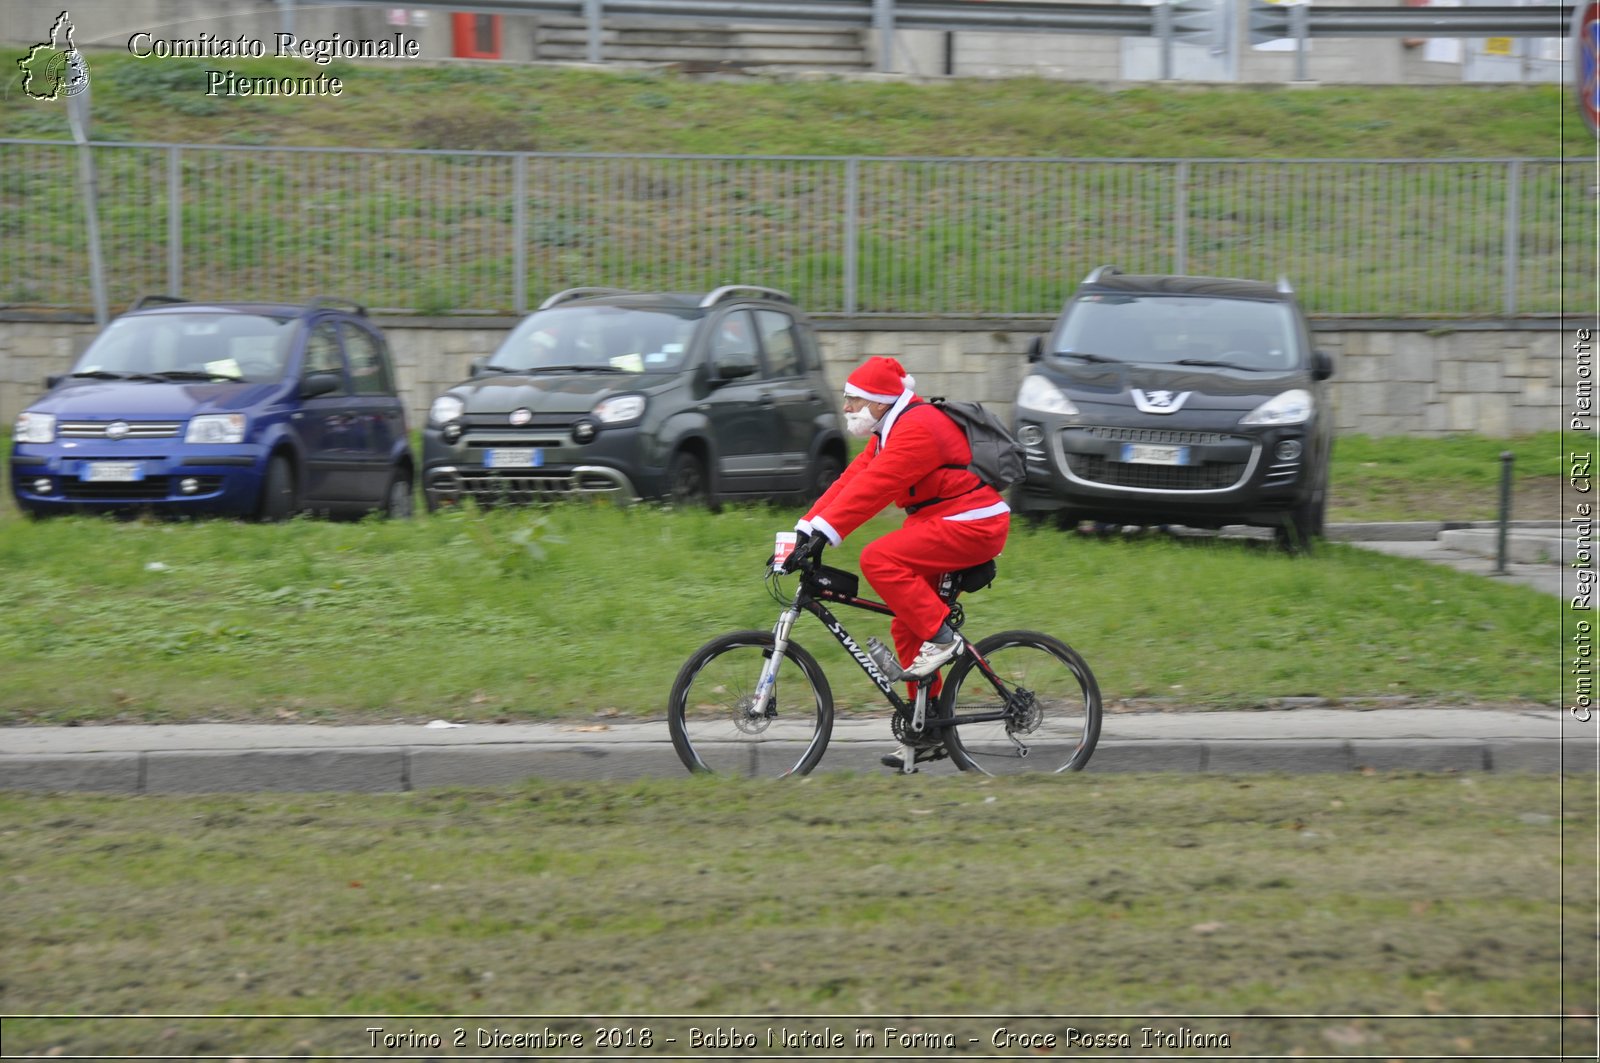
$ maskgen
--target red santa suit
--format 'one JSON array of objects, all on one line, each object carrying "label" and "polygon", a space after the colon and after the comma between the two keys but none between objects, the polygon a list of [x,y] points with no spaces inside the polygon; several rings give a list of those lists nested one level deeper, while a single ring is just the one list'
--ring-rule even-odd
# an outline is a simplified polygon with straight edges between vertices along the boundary
[{"label": "red santa suit", "polygon": [[937,595],[937,580],[946,572],[981,564],[1000,555],[1009,531],[1010,511],[999,493],[966,468],[972,457],[963,429],[947,415],[915,398],[914,382],[894,359],[873,357],[849,377],[845,394],[892,404],[872,433],[867,446],[815,503],[796,527],[825,536],[834,547],[891,502],[908,512],[903,526],[864,546],[859,559],[862,574],[895,614],[890,629],[902,667],[909,665],[924,642],[932,639],[948,616],[949,608]]}]

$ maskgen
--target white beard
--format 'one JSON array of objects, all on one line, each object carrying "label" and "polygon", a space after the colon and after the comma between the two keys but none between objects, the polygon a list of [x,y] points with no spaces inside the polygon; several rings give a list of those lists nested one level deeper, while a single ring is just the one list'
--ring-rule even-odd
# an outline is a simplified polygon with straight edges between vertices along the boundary
[{"label": "white beard", "polygon": [[881,419],[873,417],[869,409],[862,409],[857,411],[845,411],[845,418],[846,426],[851,435],[858,437],[865,437],[870,435]]}]

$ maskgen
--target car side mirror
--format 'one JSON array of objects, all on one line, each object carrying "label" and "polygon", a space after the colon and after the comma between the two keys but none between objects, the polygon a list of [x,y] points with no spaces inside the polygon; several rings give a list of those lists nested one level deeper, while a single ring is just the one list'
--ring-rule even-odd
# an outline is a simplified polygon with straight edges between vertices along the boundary
[{"label": "car side mirror", "polygon": [[65,378],[65,374],[53,374],[45,376],[45,384],[47,390],[53,389]]},{"label": "car side mirror", "polygon": [[469,364],[469,377],[476,377],[483,374],[488,361],[486,357],[478,357],[471,360]]},{"label": "car side mirror", "polygon": [[307,375],[301,383],[300,394],[301,398],[311,398],[336,392],[341,389],[342,383],[338,374],[324,372],[318,372]]},{"label": "car side mirror", "polygon": [[1027,348],[1027,359],[1029,363],[1035,363],[1041,360],[1043,351],[1042,337],[1038,336],[1034,336],[1030,341]]},{"label": "car side mirror", "polygon": [[730,354],[713,363],[713,386],[754,375],[758,370],[754,354]]},{"label": "car side mirror", "polygon": [[1335,367],[1332,356],[1324,350],[1313,350],[1312,357],[1312,370],[1314,379],[1319,381],[1328,379],[1333,376]]}]

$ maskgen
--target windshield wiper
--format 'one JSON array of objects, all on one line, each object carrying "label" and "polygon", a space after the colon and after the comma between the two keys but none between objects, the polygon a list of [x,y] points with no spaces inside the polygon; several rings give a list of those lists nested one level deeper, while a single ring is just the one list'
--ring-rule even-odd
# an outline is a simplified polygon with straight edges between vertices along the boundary
[{"label": "windshield wiper", "polygon": [[586,365],[570,364],[568,365],[536,366],[524,371],[530,373],[555,372],[586,372],[625,373],[629,371],[615,366],[590,364]]},{"label": "windshield wiper", "polygon": [[1119,363],[1123,360],[1090,352],[1056,351],[1055,356],[1081,359],[1093,363]]},{"label": "windshield wiper", "polygon": [[1239,365],[1235,363],[1214,360],[1196,359],[1183,359],[1171,364],[1190,366],[1213,367],[1236,369],[1244,371],[1260,372],[1267,370],[1257,367]]},{"label": "windshield wiper", "polygon": [[215,372],[186,370],[173,370],[148,374],[150,378],[168,381],[208,381],[215,380],[238,381],[243,378],[239,376]]},{"label": "windshield wiper", "polygon": [[96,370],[78,371],[73,372],[68,376],[76,378],[85,378],[107,380],[155,380],[160,378],[145,373],[123,372],[94,369]]}]

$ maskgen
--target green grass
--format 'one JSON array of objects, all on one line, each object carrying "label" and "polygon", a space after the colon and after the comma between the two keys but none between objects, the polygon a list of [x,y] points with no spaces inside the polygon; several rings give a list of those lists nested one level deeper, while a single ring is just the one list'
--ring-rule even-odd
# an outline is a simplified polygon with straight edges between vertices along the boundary
[{"label": "green grass", "polygon": [[1432,437],[1344,435],[1336,439],[1328,519],[1337,522],[1429,520],[1483,521],[1500,519],[1501,483],[1505,470],[1502,455],[1511,455],[1510,517],[1514,520],[1561,520],[1572,514],[1561,502],[1569,472],[1568,454],[1592,452],[1594,438],[1573,432],[1548,432],[1508,440],[1472,435]]},{"label": "green grass", "polygon": [[[244,525],[223,521],[168,525],[82,518],[8,523],[0,543],[0,608],[9,620],[0,630],[0,722],[217,719],[378,721],[487,720],[660,715],[676,669],[695,647],[722,630],[769,627],[779,612],[760,579],[773,532],[793,524],[794,511],[739,507],[721,514],[570,506],[535,512],[456,513],[400,523]],[[1240,708],[1290,696],[1552,701],[1559,617],[1549,598],[1532,591],[1331,543],[1313,559],[1290,559],[1261,544],[1089,540],[1017,524],[1001,561],[1001,580],[966,603],[971,634],[1031,626],[1063,637],[1088,657],[1108,699]],[[824,661],[842,709],[876,707],[876,693],[826,634],[808,622],[796,637]],[[884,516],[829,557],[854,570],[860,545],[898,520]],[[886,632],[879,618],[847,617],[859,637]]]},{"label": "green grass", "polygon": [[[909,1028],[988,1038],[997,1025],[1064,1036],[1069,1026],[1111,1033],[1153,1025],[1229,1034],[1235,1052],[1265,1059],[1351,1050],[1378,1058],[1553,1056],[1564,1024],[1506,1017],[1572,1013],[1567,1047],[1593,1040],[1593,859],[1594,808],[1552,776],[1073,777],[989,780],[822,775],[784,786],[688,777],[630,784],[531,783],[501,792],[443,791],[395,796],[67,797],[0,795],[0,912],[8,931],[3,1013],[292,1016],[280,1019],[5,1020],[6,1051],[27,1054],[366,1054],[368,1025],[445,1034],[459,1026],[585,1032],[607,1023],[575,1017],[639,1014],[684,1057],[693,1014],[746,1016],[722,1027],[821,1027],[828,1019],[763,1021],[758,1016],[831,1015],[834,1029]],[[903,1021],[866,1016],[1031,1015],[1058,1019]]]},{"label": "green grass", "polygon": [[[118,51],[88,51],[93,80],[96,139],[263,145],[349,145],[393,148],[773,154],[1069,157],[1410,158],[1588,155],[1593,142],[1562,86],[1284,87],[1135,86],[1116,89],[1032,78],[927,83],[753,78],[736,82],[699,80],[666,71],[601,71],[513,65],[331,64],[316,70],[344,80],[342,96],[315,100],[257,97],[222,100],[203,96],[205,69],[234,69],[249,76],[306,76],[307,64],[294,60],[141,60]],[[0,111],[0,137],[70,138],[62,107],[24,103]],[[21,50],[0,48],[0,68],[16,76]]]}]

